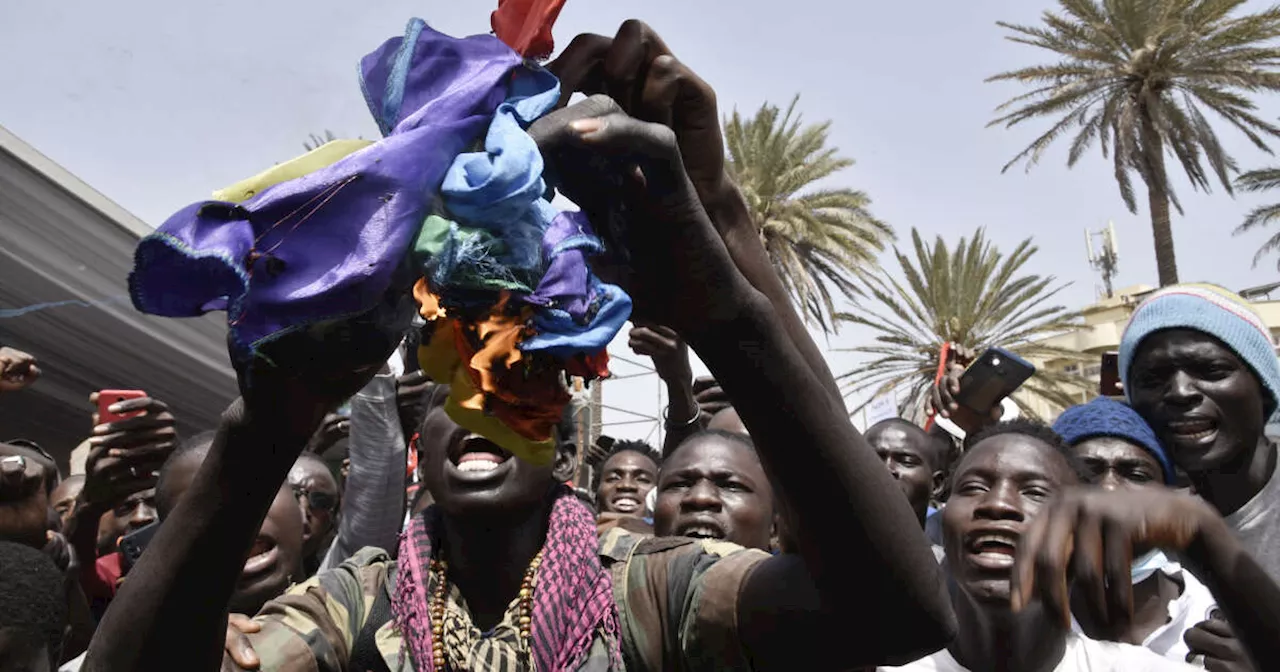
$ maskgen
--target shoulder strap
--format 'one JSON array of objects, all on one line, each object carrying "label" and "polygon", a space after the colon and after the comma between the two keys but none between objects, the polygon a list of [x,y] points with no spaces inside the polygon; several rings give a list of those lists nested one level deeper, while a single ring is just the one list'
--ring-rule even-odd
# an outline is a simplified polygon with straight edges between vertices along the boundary
[{"label": "shoulder strap", "polygon": [[376,632],[392,619],[389,591],[384,588],[379,590],[363,626],[354,641],[349,669],[355,672],[391,672],[376,645]]}]

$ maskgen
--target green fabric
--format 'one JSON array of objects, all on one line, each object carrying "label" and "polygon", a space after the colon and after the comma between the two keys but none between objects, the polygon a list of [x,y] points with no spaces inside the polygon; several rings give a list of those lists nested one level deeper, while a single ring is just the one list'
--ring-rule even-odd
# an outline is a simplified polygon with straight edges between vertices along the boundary
[{"label": "green fabric", "polygon": [[431,277],[430,267],[432,260],[437,258],[450,244],[468,251],[463,260],[457,262],[456,270],[448,274],[451,287],[464,289],[498,291],[507,290],[531,294],[534,287],[512,278],[504,278],[492,271],[494,266],[483,263],[485,259],[500,256],[505,252],[505,246],[501,239],[482,228],[464,226],[439,215],[427,216],[414,243],[411,253],[415,265]]},{"label": "green fabric", "polygon": [[426,219],[415,241],[413,248],[414,260],[423,265],[442,250],[450,235],[450,231],[454,223],[438,215],[430,215]]}]

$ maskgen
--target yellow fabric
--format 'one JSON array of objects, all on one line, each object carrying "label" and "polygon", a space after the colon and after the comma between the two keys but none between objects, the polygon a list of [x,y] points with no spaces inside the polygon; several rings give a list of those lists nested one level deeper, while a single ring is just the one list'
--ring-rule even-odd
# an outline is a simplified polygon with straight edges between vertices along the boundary
[{"label": "yellow fabric", "polygon": [[438,382],[449,382],[451,386],[450,396],[446,401],[444,408],[449,417],[460,426],[485,437],[522,460],[538,465],[546,465],[554,459],[555,447],[554,438],[539,442],[530,440],[520,435],[496,418],[484,413],[484,396],[474,385],[467,369],[463,366],[454,342],[455,334],[452,324],[441,322],[434,331],[429,342],[419,347],[418,356],[420,365],[427,376]]},{"label": "yellow fabric", "polygon": [[459,365],[452,380],[450,397],[445,401],[445,411],[459,426],[481,435],[524,461],[541,466],[549,464],[555,457],[555,438],[540,442],[535,442],[520,435],[498,419],[485,413],[483,409],[483,394],[474,388],[469,372]]},{"label": "yellow fabric", "polygon": [[525,326],[532,319],[532,309],[526,306],[519,317],[504,314],[504,308],[510,296],[509,292],[503,291],[499,302],[483,322],[476,324],[476,333],[482,346],[471,359],[469,365],[480,375],[480,387],[485,393],[500,394],[497,369],[503,370],[511,368],[523,359],[518,344],[526,337],[528,330]]},{"label": "yellow fabric", "polygon": [[281,164],[276,165],[258,174],[215,192],[212,196],[214,200],[239,203],[249,199],[271,186],[306,175],[329,166],[346,157],[372,144],[372,141],[355,139],[341,139],[331,141],[303,155]]},{"label": "yellow fabric", "polygon": [[453,379],[455,372],[461,362],[454,340],[455,332],[452,323],[441,321],[436,324],[430,340],[426,343],[419,346],[418,355],[419,364],[425,374],[434,381],[444,383]]}]

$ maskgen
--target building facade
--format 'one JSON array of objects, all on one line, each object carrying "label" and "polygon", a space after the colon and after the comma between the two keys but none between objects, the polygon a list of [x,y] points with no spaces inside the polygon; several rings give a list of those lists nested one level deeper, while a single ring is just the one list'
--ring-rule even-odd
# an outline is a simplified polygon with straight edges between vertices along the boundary
[{"label": "building facade", "polygon": [[[1052,370],[1081,375],[1092,383],[1091,391],[1080,394],[1079,402],[1084,403],[1095,396],[1100,377],[1102,354],[1118,351],[1121,338],[1131,316],[1142,300],[1157,289],[1146,285],[1138,285],[1115,291],[1112,297],[1105,298],[1081,310],[1083,325],[1080,329],[1044,339],[1047,345],[1083,354],[1082,360],[1062,359],[1034,362],[1038,369]],[[1271,300],[1271,293],[1280,296],[1280,282],[1244,290],[1239,293],[1249,300],[1270,330],[1274,342],[1280,335],[1280,300]],[[1033,407],[1044,419],[1053,420],[1062,409],[1051,408],[1039,400],[1031,402]]]}]

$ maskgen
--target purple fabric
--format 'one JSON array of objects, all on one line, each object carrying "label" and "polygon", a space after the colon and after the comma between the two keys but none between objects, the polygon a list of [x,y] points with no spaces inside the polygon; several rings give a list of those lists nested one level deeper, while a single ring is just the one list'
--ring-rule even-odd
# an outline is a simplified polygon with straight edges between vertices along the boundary
[{"label": "purple fabric", "polygon": [[[404,55],[403,103],[390,136],[319,171],[271,187],[241,205],[209,201],[185,207],[139,243],[129,285],[135,306],[142,312],[175,317],[193,316],[226,306],[234,348],[242,358],[270,338],[292,328],[362,313],[376,305],[392,283],[451,162],[484,133],[498,104],[506,98],[508,72],[522,60],[496,38],[485,36],[457,39],[421,26],[413,54]],[[362,60],[363,85],[371,106],[396,92],[395,81],[387,81],[404,40],[396,37]]]},{"label": "purple fabric", "polygon": [[[524,59],[492,35],[477,35],[464,38],[454,38],[422,25],[412,58],[412,64],[402,81],[392,78],[396,59],[405,40],[401,37],[391,39],[361,60],[361,85],[371,112],[379,123],[387,122],[392,129],[390,135],[463,115],[484,115],[488,120],[507,96],[507,74]],[[397,99],[401,101],[392,117],[384,120],[385,101]],[[451,162],[459,152],[453,152],[448,158]],[[421,20],[412,19],[409,28]]]},{"label": "purple fabric", "polygon": [[595,236],[585,214],[579,212],[565,211],[556,216],[544,233],[541,246],[544,261],[548,264],[546,270],[535,291],[524,299],[529,303],[543,307],[555,307],[565,311],[577,321],[584,320],[594,293],[587,261],[588,255],[600,252],[603,248],[601,242]]}]

